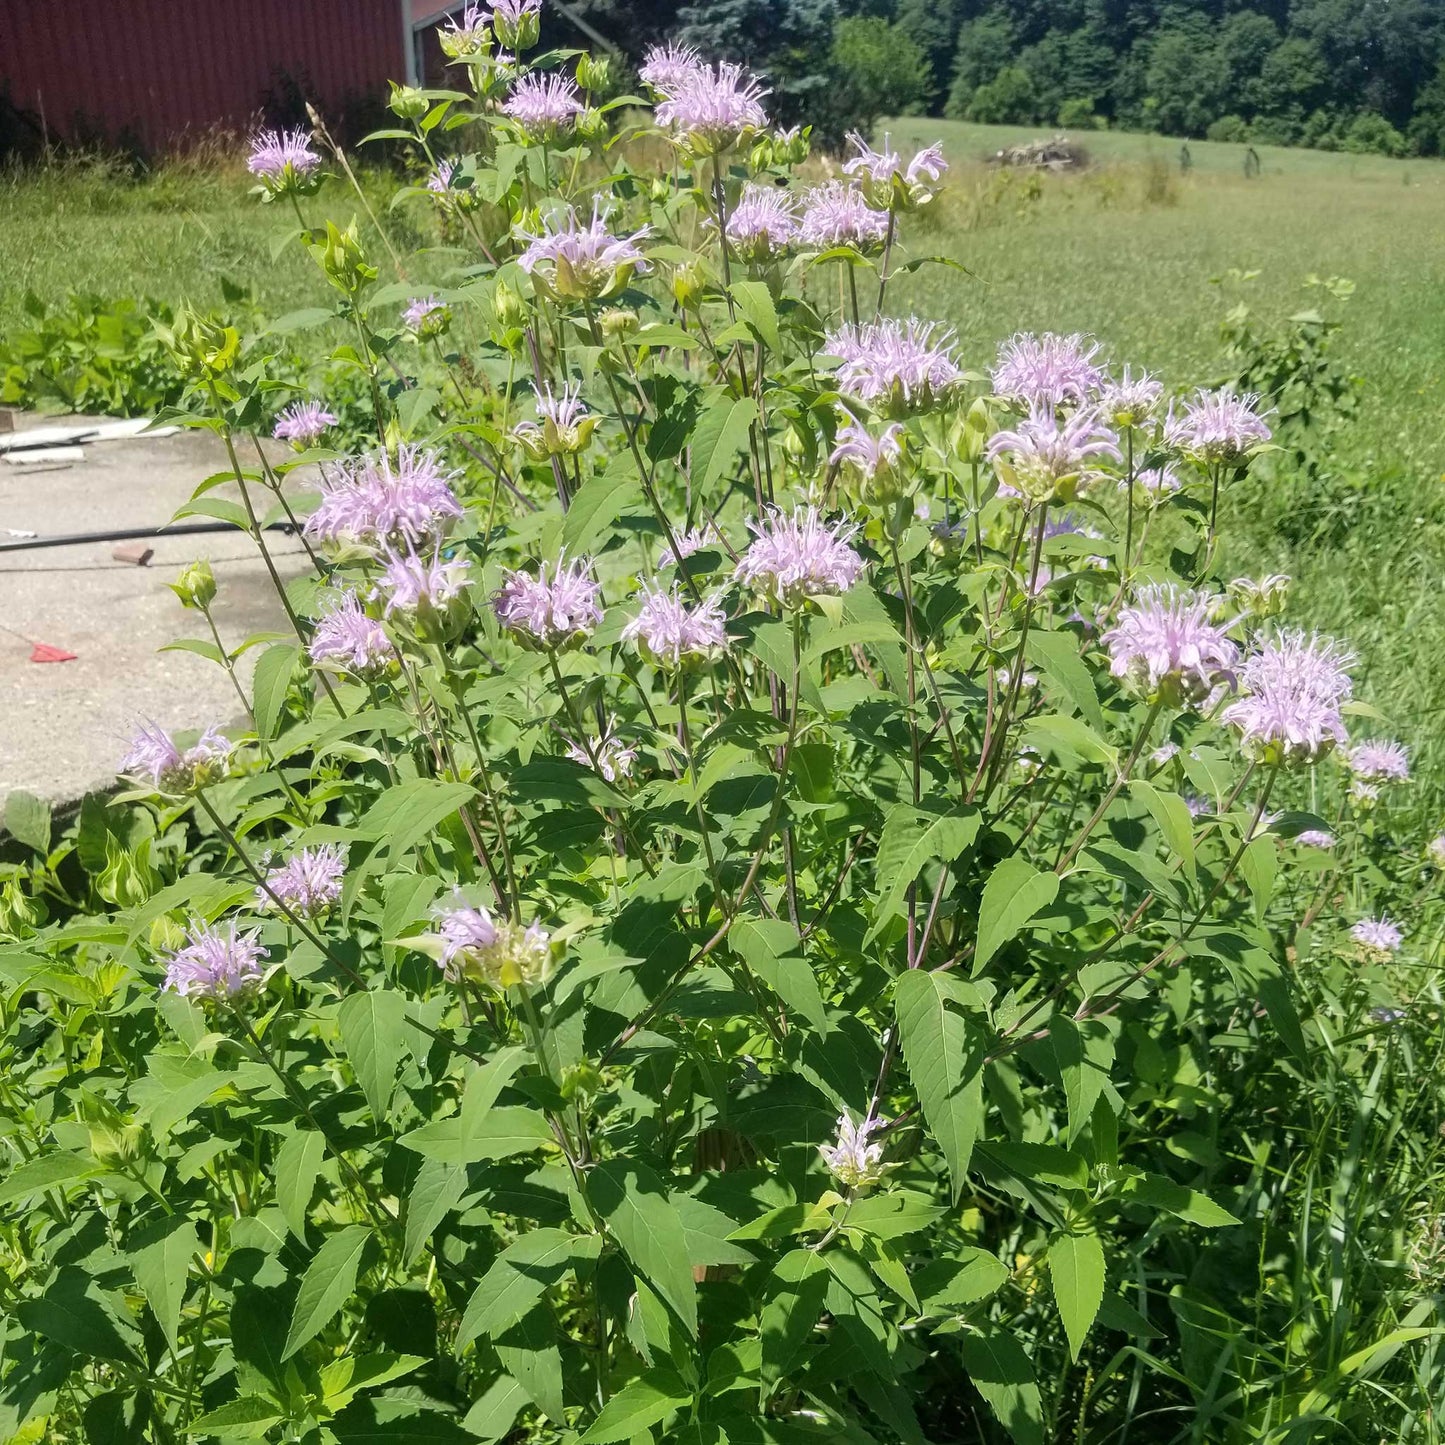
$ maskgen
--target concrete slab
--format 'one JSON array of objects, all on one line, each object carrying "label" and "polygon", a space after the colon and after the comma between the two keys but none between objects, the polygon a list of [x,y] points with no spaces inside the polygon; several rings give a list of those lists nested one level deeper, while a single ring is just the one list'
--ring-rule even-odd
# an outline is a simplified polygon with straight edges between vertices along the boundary
[{"label": "concrete slab", "polygon": [[[235,694],[221,668],[191,653],[157,651],[176,638],[206,636],[203,618],[183,609],[167,585],[190,560],[209,558],[220,584],[214,616],[228,647],[259,631],[284,631],[287,622],[255,547],[240,531],[214,534],[153,539],[154,556],[147,567],[114,560],[114,542],[0,554],[0,797],[18,787],[63,804],[114,783],[114,769],[141,717],[171,730],[240,723],[242,714]],[[52,535],[165,524],[201,481],[227,467],[224,445],[210,433],[184,431],[167,437],[108,440],[84,446],[84,460],[0,468],[0,541],[12,530]],[[304,571],[307,564],[299,540],[272,532],[267,537],[284,581]],[[71,663],[31,663],[35,642],[77,654]],[[55,425],[57,418],[16,416],[16,429]]]}]

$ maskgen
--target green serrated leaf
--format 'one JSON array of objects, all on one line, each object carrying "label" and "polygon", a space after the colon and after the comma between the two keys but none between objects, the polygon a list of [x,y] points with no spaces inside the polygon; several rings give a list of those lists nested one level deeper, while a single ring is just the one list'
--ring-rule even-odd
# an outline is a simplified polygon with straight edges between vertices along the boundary
[{"label": "green serrated leaf", "polygon": [[278,734],[280,719],[299,651],[295,644],[276,644],[266,649],[257,660],[253,681],[253,715],[258,736],[267,741]]},{"label": "green serrated leaf", "polygon": [[518,1414],[528,1401],[528,1395],[516,1380],[506,1375],[501,1375],[491,1383],[471,1408],[463,1421],[465,1429],[477,1440],[492,1442],[500,1440],[511,1432]]},{"label": "green serrated leaf", "polygon": [[820,1318],[829,1281],[828,1271],[822,1253],[812,1249],[798,1248],[783,1256],[771,1273],[759,1323],[762,1352],[762,1378],[765,1385],[770,1385],[786,1376],[796,1365]]},{"label": "green serrated leaf", "polygon": [[798,1011],[818,1033],[826,1033],[829,1027],[826,1010],[815,972],[803,955],[798,933],[788,924],[779,920],[745,918],[736,920],[728,941],[754,972],[792,1009]]},{"label": "green serrated leaf", "polygon": [[717,482],[747,443],[750,426],[758,417],[757,403],[750,397],[738,399],[724,393],[703,409],[691,434],[692,487],[703,495],[713,495]]},{"label": "green serrated leaf", "polygon": [[652,1285],[695,1339],[697,1332],[696,1292],[688,1256],[686,1234],[679,1214],[670,1201],[662,1180],[646,1165],[619,1157],[596,1165],[587,1177],[587,1195],[639,1274]]},{"label": "green serrated leaf", "polygon": [[545,1227],[534,1229],[508,1246],[489,1268],[470,1298],[455,1340],[459,1349],[479,1336],[497,1337],[523,1318],[541,1298],[547,1288],[556,1283],[581,1260],[596,1260],[601,1244],[600,1236],[571,1234],[556,1228]]},{"label": "green serrated leaf", "polygon": [[781,344],[777,311],[768,287],[763,282],[749,281],[737,281],[729,288],[738,308],[764,345],[776,354],[781,350]]},{"label": "green serrated leaf", "polygon": [[324,1136],[316,1129],[298,1129],[286,1138],[278,1151],[275,1164],[276,1200],[291,1231],[304,1245],[309,1204],[323,1163],[326,1148]]},{"label": "green serrated leaf", "polygon": [[623,514],[643,504],[643,497],[636,462],[629,453],[618,453],[601,473],[587,479],[570,503],[562,525],[562,543],[570,555],[579,556],[593,551]]},{"label": "green serrated leaf", "polygon": [[514,1377],[541,1411],[557,1424],[564,1424],[566,1417],[562,1360],[557,1338],[557,1330],[549,1310],[540,1304],[495,1342],[496,1353],[506,1371]]},{"label": "green serrated leaf", "polygon": [[1009,1268],[992,1253],[981,1248],[964,1246],[954,1256],[935,1260],[915,1272],[913,1282],[926,1314],[948,1313],[951,1307],[960,1309],[988,1297],[1010,1279]]},{"label": "green serrated leaf", "polygon": [[340,1004],[337,1017],[343,1045],[375,1120],[384,1125],[402,1053],[405,1024],[405,1003],[402,995],[394,990],[382,988],[349,994]]},{"label": "green serrated leaf", "polygon": [[196,1419],[186,1426],[184,1433],[191,1435],[217,1435],[238,1439],[259,1439],[273,1426],[282,1422],[286,1416],[275,1401],[259,1395],[244,1395]]},{"label": "green serrated leaf", "polygon": [[970,1160],[982,1118],[982,1061],[978,1038],[968,1020],[946,1007],[950,995],[943,977],[920,969],[906,972],[895,982],[895,1006],[903,1054],[927,1123],[947,1162],[955,1202],[961,1197]]},{"label": "green serrated leaf", "polygon": [[594,1422],[579,1439],[578,1445],[605,1445],[609,1442],[634,1439],[690,1403],[693,1394],[672,1371],[656,1367],[630,1383],[609,1399]]},{"label": "green serrated leaf", "polygon": [[907,891],[930,861],[948,862],[958,857],[976,839],[982,816],[975,809],[957,808],[945,812],[929,811],[899,802],[886,815],[874,867],[880,894],[874,921],[864,942],[873,940],[892,918],[900,914]]},{"label": "green serrated leaf", "polygon": [[420,1402],[384,1397],[356,1400],[327,1424],[328,1428],[340,1445],[476,1445],[476,1437],[463,1427],[455,1417]]},{"label": "green serrated leaf", "polygon": [[1065,1015],[1055,1014],[1049,1024],[1050,1045],[1063,1082],[1067,1103],[1070,1141],[1076,1141],[1091,1119],[1094,1105],[1108,1081],[1113,1058],[1113,1039],[1103,1024],[1096,1020],[1079,1023]]},{"label": "green serrated leaf", "polygon": [[1069,764],[1082,763],[1098,765],[1112,771],[1118,768],[1118,754],[1116,749],[1103,741],[1093,729],[1080,719],[1060,714],[1045,714],[1026,720],[1020,730],[1022,744],[1041,754],[1054,754]]},{"label": "green serrated leaf", "polygon": [[1126,1200],[1155,1207],[1193,1224],[1208,1228],[1221,1228],[1241,1223],[1236,1217],[1202,1193],[1159,1176],[1150,1175],[1128,1181],[1121,1192]]},{"label": "green serrated leaf", "polygon": [[1078,1360],[1088,1332],[1096,1317],[1103,1297],[1105,1270],[1103,1248],[1098,1236],[1092,1233],[1061,1235],[1049,1247],[1048,1259],[1056,1303],[1068,1338],[1072,1357]]},{"label": "green serrated leaf", "polygon": [[399,1142],[405,1148],[443,1162],[466,1164],[497,1160],[532,1151],[556,1141],[540,1109],[522,1106],[504,1106],[492,1110],[475,1122],[464,1114],[423,1126],[402,1137]]},{"label": "green serrated leaf", "polygon": [[349,1225],[327,1238],[317,1252],[302,1279],[282,1355],[287,1360],[326,1327],[352,1296],[363,1255],[371,1239],[370,1231],[363,1225]]},{"label": "green serrated leaf", "polygon": [[1028,637],[1027,656],[1038,666],[1044,677],[1060,691],[1094,729],[1102,731],[1106,724],[1092,675],[1079,654],[1077,638],[1066,632],[1052,632],[1034,629]]},{"label": "green serrated leaf", "polygon": [[76,1266],[63,1267],[41,1297],[21,1301],[13,1307],[14,1315],[25,1330],[42,1335],[85,1359],[109,1360],[134,1365],[138,1358],[132,1339],[133,1331],[103,1290]]},{"label": "green serrated leaf", "polygon": [[1278,844],[1272,836],[1264,835],[1251,841],[1240,856],[1238,870],[1251,892],[1256,919],[1262,922],[1273,894],[1278,866]]},{"label": "green serrated leaf", "polygon": [[416,1259],[446,1215],[460,1202],[468,1187],[467,1172],[464,1165],[427,1158],[423,1160],[415,1181],[407,1198],[403,1255],[404,1262],[409,1265]]},{"label": "green serrated leaf", "polygon": [[40,1156],[9,1171],[0,1183],[0,1205],[21,1204],[62,1185],[91,1178],[104,1171],[94,1160],[66,1153],[48,1153]]},{"label": "green serrated leaf", "polygon": [[1196,872],[1196,859],[1193,837],[1194,821],[1184,800],[1176,794],[1162,791],[1144,780],[1136,779],[1129,783],[1129,792],[1143,803],[1159,828],[1166,844],[1181,861],[1188,875],[1193,878]]},{"label": "green serrated leaf", "polygon": [[431,779],[414,779],[385,790],[362,817],[358,829],[364,836],[378,838],[392,859],[398,859],[433,833],[443,821],[475,795],[475,789],[469,784]]},{"label": "green serrated leaf", "polygon": [[959,1336],[958,1344],[962,1360],[970,1380],[1017,1445],[1044,1445],[1044,1430],[1041,1398],[1031,1361],[1017,1340],[998,1326],[987,1325]]},{"label": "green serrated leaf", "polygon": [[200,1250],[199,1236],[193,1220],[182,1216],[171,1216],[157,1228],[143,1247],[131,1253],[130,1258],[135,1278],[174,1352],[179,1348],[179,1323],[191,1260]]},{"label": "green serrated leaf", "polygon": [[4,824],[7,831],[18,841],[42,856],[49,852],[51,833],[51,807],[49,802],[16,788],[6,796],[4,810]]},{"label": "green serrated leaf", "polygon": [[980,903],[977,942],[972,971],[976,974],[989,962],[1000,947],[1018,934],[1034,916],[1053,902],[1058,893],[1059,877],[1051,871],[1040,871],[1021,857],[1014,856],[1005,859],[995,867],[984,886]]}]

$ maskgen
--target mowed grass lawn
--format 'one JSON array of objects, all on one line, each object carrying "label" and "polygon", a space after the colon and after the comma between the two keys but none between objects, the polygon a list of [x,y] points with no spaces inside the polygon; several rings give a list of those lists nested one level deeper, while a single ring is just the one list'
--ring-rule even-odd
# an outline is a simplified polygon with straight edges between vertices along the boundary
[{"label": "mowed grass lawn", "polygon": [[[1348,306],[1327,308],[1344,322],[1336,353],[1363,385],[1356,419],[1335,439],[1329,486],[1290,505],[1324,513],[1345,501],[1353,525],[1324,546],[1291,546],[1280,523],[1281,502],[1257,488],[1235,500],[1228,564],[1234,572],[1286,571],[1297,577],[1294,617],[1348,638],[1360,653],[1362,694],[1386,716],[1375,730],[1393,730],[1418,751],[1421,779],[1400,822],[1417,832],[1444,821],[1445,740],[1445,505],[1445,442],[1441,418],[1445,381],[1445,164],[1261,148],[1262,174],[1246,179],[1244,146],[1190,142],[1191,171],[1182,174],[1179,141],[1111,133],[1079,134],[1094,163],[1082,174],[1001,180],[983,159],[1001,147],[1043,132],[906,118],[887,125],[900,149],[941,138],[953,168],[950,190],[928,217],[908,224],[909,255],[949,254],[973,275],[930,266],[890,291],[890,306],[955,325],[966,365],[984,370],[1000,339],[1019,329],[1091,332],[1116,362],[1147,366],[1180,391],[1222,375],[1220,320],[1235,301],[1246,299],[1264,329],[1326,299],[1301,288],[1307,274],[1349,277],[1358,289]],[[295,247],[274,248],[293,223],[287,210],[257,204],[242,172],[181,167],[136,186],[68,176],[0,182],[0,333],[18,322],[26,289],[54,302],[72,288],[220,305],[222,277],[252,285],[269,315],[316,302],[321,281]],[[406,208],[388,214],[381,193],[376,202],[409,248],[424,241],[407,231]],[[327,192],[325,208],[343,222],[354,208],[339,184]],[[1214,284],[1233,269],[1261,273],[1244,286]],[[442,259],[417,257],[417,275],[441,274]]]}]

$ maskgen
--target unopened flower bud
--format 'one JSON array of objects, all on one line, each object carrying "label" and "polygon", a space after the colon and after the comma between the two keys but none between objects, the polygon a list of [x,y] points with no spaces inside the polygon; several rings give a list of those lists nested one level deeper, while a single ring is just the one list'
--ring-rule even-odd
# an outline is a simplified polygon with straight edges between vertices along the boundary
[{"label": "unopened flower bud", "polygon": [[215,598],[217,591],[217,585],[210,563],[202,559],[187,566],[170,586],[184,607],[204,612]]},{"label": "unopened flower bud", "polygon": [[403,312],[402,321],[407,330],[420,340],[433,340],[439,338],[449,330],[452,318],[450,308],[437,297],[424,297],[413,301]]},{"label": "unopened flower bud", "polygon": [[695,310],[701,302],[707,288],[708,280],[707,268],[699,258],[678,265],[673,272],[672,287],[674,297],[680,307],[686,311]]},{"label": "unopened flower bud", "polygon": [[640,319],[633,309],[622,307],[615,307],[604,310],[598,318],[600,329],[607,340],[622,340],[638,331],[640,327]]},{"label": "unopened flower bud", "polygon": [[562,1072],[561,1089],[563,1097],[569,1102],[587,1102],[602,1090],[604,1082],[601,1072],[591,1063],[584,1060],[569,1066]]},{"label": "unopened flower bud", "polygon": [[994,425],[984,398],[978,398],[954,424],[950,438],[953,453],[961,460],[970,464],[982,463],[986,456],[987,443],[994,430]]},{"label": "unopened flower bud", "polygon": [[529,992],[546,984],[556,967],[556,953],[549,933],[535,923],[524,929],[520,924],[496,918],[485,908],[469,906],[459,895],[449,905],[436,909],[437,928],[431,942],[443,974],[453,982],[471,981],[484,984],[501,993],[514,986]]},{"label": "unopened flower bud", "polygon": [[156,955],[173,954],[182,948],[186,941],[186,930],[167,915],[160,915],[151,925],[148,936],[148,945],[151,952]]},{"label": "unopened flower bud", "polygon": [[805,127],[794,127],[786,131],[775,133],[771,139],[774,165],[796,166],[807,160],[811,149],[811,126]]},{"label": "unopened flower bud", "polygon": [[511,286],[504,280],[498,280],[494,288],[492,298],[493,313],[498,325],[504,329],[520,328],[525,324],[527,313],[526,303],[521,293]]},{"label": "unopened flower bud", "polygon": [[612,66],[610,58],[586,53],[579,59],[576,74],[578,84],[584,91],[607,93],[612,77]]},{"label": "unopened flower bud", "polygon": [[954,522],[938,522],[930,530],[929,550],[934,556],[947,561],[956,561],[961,557],[967,545],[969,534],[969,522],[964,519]]},{"label": "unopened flower bud", "polygon": [[600,110],[588,106],[578,116],[576,122],[576,133],[585,140],[596,140],[606,135],[608,129],[606,117]]},{"label": "unopened flower bud", "polygon": [[486,8],[481,4],[468,3],[460,17],[453,16],[448,25],[437,30],[436,35],[440,48],[450,60],[476,61],[485,57],[491,46],[491,36]]},{"label": "unopened flower bud", "polygon": [[90,1154],[99,1161],[108,1164],[123,1164],[138,1157],[144,1127],[130,1120],[111,1104],[93,1095],[83,1092],[80,1099],[80,1110],[88,1131]]},{"label": "unopened flower bud", "polygon": [[540,0],[501,0],[493,6],[492,24],[498,42],[505,48],[519,53],[537,44],[540,31]]},{"label": "unopened flower bud", "polygon": [[202,316],[187,305],[178,313],[171,328],[156,327],[176,366],[186,375],[199,380],[215,380],[233,368],[240,351],[240,336],[236,329],[210,317]]},{"label": "unopened flower bud", "polygon": [[581,402],[579,386],[569,386],[556,393],[549,386],[537,397],[537,420],[518,423],[513,430],[513,437],[535,461],[555,455],[575,455],[587,447],[600,420]]},{"label": "unopened flower bud", "polygon": [[389,109],[401,119],[419,122],[427,113],[430,104],[424,94],[416,87],[399,85],[395,82],[391,82],[391,91],[388,103]]},{"label": "unopened flower bud", "polygon": [[328,220],[325,232],[319,239],[308,238],[307,243],[315,259],[330,283],[345,295],[353,299],[377,279],[378,270],[368,262],[360,238],[357,224],[354,220],[344,231]]},{"label": "unopened flower bud", "polygon": [[[837,444],[830,458],[831,463],[840,467],[863,501],[884,506],[897,502],[906,497],[911,487],[911,469],[908,463],[907,435],[901,423],[890,424],[876,437],[861,424],[850,420],[838,430]],[[899,511],[900,524],[904,530],[912,519],[912,506]]]},{"label": "unopened flower bud", "polygon": [[846,1113],[839,1116],[837,1142],[833,1145],[819,1146],[819,1151],[830,1172],[839,1183],[854,1193],[862,1193],[880,1182],[891,1166],[883,1162],[884,1147],[882,1143],[873,1141],[871,1136],[881,1128],[883,1121],[870,1116],[857,1126]]},{"label": "unopened flower bud", "polygon": [[1286,608],[1291,579],[1285,574],[1271,574],[1261,579],[1237,578],[1228,583],[1228,597],[1236,613],[1246,613],[1257,620],[1281,614]]},{"label": "unopened flower bud", "polygon": [[32,936],[42,920],[35,902],[21,890],[18,877],[12,876],[0,893],[0,934],[13,938],[22,938]]}]

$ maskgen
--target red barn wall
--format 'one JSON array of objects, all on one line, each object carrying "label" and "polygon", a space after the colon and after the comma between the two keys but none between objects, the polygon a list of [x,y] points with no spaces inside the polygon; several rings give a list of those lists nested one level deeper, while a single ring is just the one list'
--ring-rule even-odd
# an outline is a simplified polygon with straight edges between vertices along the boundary
[{"label": "red barn wall", "polygon": [[89,134],[99,131],[112,140],[127,130],[148,147],[160,149],[184,135],[219,123],[246,126],[285,72],[326,110],[350,97],[385,94],[386,81],[406,76],[404,0],[91,0],[0,0],[0,81],[15,108],[43,117],[53,135],[69,135],[81,121]]}]

